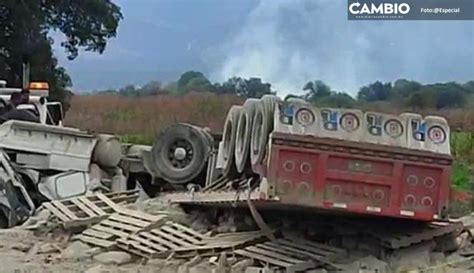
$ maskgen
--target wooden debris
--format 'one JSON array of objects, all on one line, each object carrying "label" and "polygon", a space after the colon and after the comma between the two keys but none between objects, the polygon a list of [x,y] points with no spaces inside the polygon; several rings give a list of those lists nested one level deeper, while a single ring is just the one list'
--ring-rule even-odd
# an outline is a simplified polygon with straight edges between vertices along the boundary
[{"label": "wooden debris", "polygon": [[277,240],[274,242],[270,241],[250,246],[243,249],[235,250],[234,253],[260,262],[268,267],[278,267],[283,269],[288,272],[304,271],[325,264],[331,264],[331,261],[345,254],[344,250],[320,244],[297,238],[282,238]]},{"label": "wooden debris", "polygon": [[145,230],[125,238],[120,239],[116,242],[118,246],[139,256],[147,258],[153,258],[158,257],[162,258],[166,257],[177,249],[188,247],[189,249],[203,244],[202,242],[206,237],[206,236],[183,225],[170,221],[166,221],[161,227],[149,230]]},{"label": "wooden debris", "polygon": [[107,218],[85,230],[76,238],[89,244],[105,248],[110,248],[116,245],[116,240],[125,238],[142,231],[151,229],[162,224],[167,221],[167,214],[159,215],[151,215],[143,212],[121,208],[117,208],[118,211],[112,214]]},{"label": "wooden debris", "polygon": [[75,197],[68,199],[46,202],[42,204],[42,207],[51,212],[60,222],[65,228],[67,228],[95,224],[108,217],[112,213],[120,209],[120,203],[130,203],[135,201],[138,196],[138,191],[126,191],[117,193],[99,194]]},{"label": "wooden debris", "polygon": [[139,256],[147,258],[163,258],[167,257],[172,253],[174,257],[181,258],[187,258],[197,256],[206,256],[215,255],[221,252],[238,248],[243,247],[250,243],[258,242],[265,240],[263,232],[243,232],[224,234],[211,237],[200,233],[183,225],[168,220],[163,226],[157,228],[140,232],[123,239],[117,241],[118,246]]}]

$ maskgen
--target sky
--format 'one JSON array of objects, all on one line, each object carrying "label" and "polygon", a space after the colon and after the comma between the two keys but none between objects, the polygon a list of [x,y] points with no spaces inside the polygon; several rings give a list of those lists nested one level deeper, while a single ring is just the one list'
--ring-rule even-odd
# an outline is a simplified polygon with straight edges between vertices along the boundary
[{"label": "sky", "polygon": [[355,94],[361,86],[379,80],[386,82],[405,78],[425,83],[474,80],[474,21],[348,21],[347,16],[347,0],[114,0],[122,9],[124,18],[119,27],[117,37],[110,40],[103,54],[83,52],[74,61],[67,61],[63,50],[56,42],[55,51],[62,66],[66,67],[73,80],[73,90],[77,92],[119,88],[129,84],[142,85],[151,80],[166,82],[177,80],[182,73],[189,70],[201,71],[212,81],[223,81],[233,76],[248,77],[259,77],[268,82],[282,95],[301,92],[303,85],[310,80],[323,80],[335,90]]}]

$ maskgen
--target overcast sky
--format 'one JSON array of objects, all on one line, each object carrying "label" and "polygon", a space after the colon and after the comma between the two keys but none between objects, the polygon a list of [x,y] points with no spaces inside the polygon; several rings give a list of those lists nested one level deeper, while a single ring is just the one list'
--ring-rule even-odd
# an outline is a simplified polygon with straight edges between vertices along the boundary
[{"label": "overcast sky", "polygon": [[141,85],[150,80],[168,81],[177,79],[182,72],[189,70],[200,70],[212,81],[221,81],[233,76],[260,77],[271,83],[280,94],[297,93],[306,81],[319,79],[324,81],[336,90],[354,94],[360,86],[377,80],[392,81],[402,77],[423,82],[465,81],[474,79],[474,21],[347,21],[347,0],[118,0],[114,0],[122,9],[124,18],[119,27],[117,38],[110,41],[104,54],[82,53],[75,61],[67,61],[64,57],[63,49],[56,47],[56,53],[72,77],[75,91],[84,91],[122,87],[127,84]]}]

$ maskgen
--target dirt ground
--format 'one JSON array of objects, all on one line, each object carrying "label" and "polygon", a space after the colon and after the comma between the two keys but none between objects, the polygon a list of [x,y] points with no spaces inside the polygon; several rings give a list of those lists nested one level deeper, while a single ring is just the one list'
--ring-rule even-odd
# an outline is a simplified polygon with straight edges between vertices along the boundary
[{"label": "dirt ground", "polygon": [[[110,273],[114,272],[123,273],[181,272],[186,272],[185,266],[181,266],[187,261],[182,261],[173,260],[169,261],[156,259],[146,261],[134,258],[124,252],[114,251],[110,257],[114,261],[96,258],[102,254],[106,253],[78,241],[67,242],[68,235],[64,234],[44,237],[35,235],[34,232],[18,228],[0,231],[0,255],[2,263],[0,268],[0,272],[11,273],[48,273],[52,272],[75,273],[81,272],[94,273]],[[211,272],[210,264],[206,266],[206,261],[201,261],[201,263],[194,267],[192,272],[199,273]],[[117,264],[123,262],[125,264]]]},{"label": "dirt ground", "polygon": [[[125,273],[150,273],[154,272],[205,273],[213,272],[217,273],[238,272],[262,273],[276,271],[268,271],[250,270],[251,261],[245,258],[225,257],[230,265],[226,271],[218,267],[222,254],[204,258],[196,257],[189,259],[154,259],[148,260],[142,259],[120,250],[107,250],[92,246],[77,240],[77,235],[65,230],[56,228],[52,229],[46,225],[41,228],[22,227],[0,230],[0,254],[1,260],[0,273],[30,273],[63,272],[110,273],[114,272]],[[376,272],[380,273],[399,272],[448,273],[474,272],[474,248],[471,242],[472,238],[467,235],[461,238],[454,238],[453,243],[471,251],[473,255],[464,255],[458,250],[452,250],[446,251],[433,248],[433,242],[424,242],[401,250],[388,256],[382,261],[369,254],[353,247],[354,243],[360,244],[358,237],[352,240],[343,240],[342,246],[348,253],[347,259],[338,262],[341,266],[341,273],[350,273],[355,272],[362,273]],[[204,222],[202,218],[191,214],[186,214],[181,210],[175,207],[173,209],[167,208],[160,202],[147,202],[141,204],[141,210],[148,211],[167,210],[175,221],[190,223],[187,225],[197,230],[201,227],[209,229],[209,224]],[[220,226],[211,228],[225,232],[232,232],[233,226],[237,223],[248,227],[253,225],[245,224],[246,220],[234,220],[230,224],[227,220],[220,222]],[[474,214],[462,219],[467,227],[474,228]],[[323,269],[318,269],[307,272],[319,273],[336,272]]]}]

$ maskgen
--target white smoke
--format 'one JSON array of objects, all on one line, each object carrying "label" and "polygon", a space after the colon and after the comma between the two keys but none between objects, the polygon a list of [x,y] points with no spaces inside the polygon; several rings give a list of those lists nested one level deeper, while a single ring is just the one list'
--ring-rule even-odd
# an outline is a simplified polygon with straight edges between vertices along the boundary
[{"label": "white smoke", "polygon": [[345,91],[354,95],[361,86],[376,80],[391,81],[400,78],[407,78],[423,82],[456,81],[468,81],[474,74],[474,53],[472,49],[474,33],[474,22],[396,21],[347,21],[347,2],[330,0],[261,0],[248,17],[240,32],[223,47],[224,60],[211,77],[221,81],[233,76],[248,77],[259,77],[268,82],[282,95],[301,92],[303,86],[307,81],[321,79],[337,91]]}]

